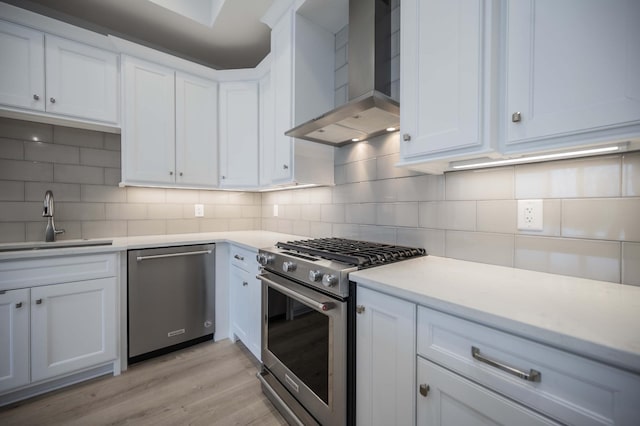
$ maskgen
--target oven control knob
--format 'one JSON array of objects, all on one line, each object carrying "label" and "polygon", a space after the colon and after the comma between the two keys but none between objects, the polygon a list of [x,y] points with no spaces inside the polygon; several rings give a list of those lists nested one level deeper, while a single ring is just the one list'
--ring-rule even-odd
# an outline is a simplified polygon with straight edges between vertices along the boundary
[{"label": "oven control knob", "polygon": [[282,270],[285,272],[292,272],[296,270],[297,266],[294,262],[290,261],[285,261],[284,263],[283,261]]},{"label": "oven control knob", "polygon": [[317,282],[321,280],[323,276],[323,274],[321,271],[317,270],[310,270],[309,273],[309,280],[313,282]]},{"label": "oven control knob", "polygon": [[338,277],[335,277],[337,276],[330,274],[328,274],[323,276],[322,280],[322,284],[327,287],[333,287],[338,284]]},{"label": "oven control knob", "polygon": [[271,254],[259,253],[256,257],[257,262],[261,265],[264,266],[268,265],[273,263],[275,256]]}]

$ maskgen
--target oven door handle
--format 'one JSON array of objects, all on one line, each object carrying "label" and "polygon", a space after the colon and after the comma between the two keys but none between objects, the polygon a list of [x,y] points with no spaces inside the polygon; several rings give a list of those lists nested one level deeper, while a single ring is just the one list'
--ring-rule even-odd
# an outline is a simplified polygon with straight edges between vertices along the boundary
[{"label": "oven door handle", "polygon": [[319,302],[309,297],[296,292],[292,290],[287,287],[267,278],[263,275],[257,274],[256,278],[266,283],[270,286],[288,296],[302,303],[324,312],[331,310],[334,306],[334,304],[330,302]]}]

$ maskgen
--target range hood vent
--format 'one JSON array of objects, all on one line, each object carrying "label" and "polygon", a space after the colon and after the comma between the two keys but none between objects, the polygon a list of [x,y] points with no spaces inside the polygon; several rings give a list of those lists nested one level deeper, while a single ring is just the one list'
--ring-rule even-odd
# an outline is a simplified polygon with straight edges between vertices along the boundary
[{"label": "range hood vent", "polygon": [[316,118],[287,131],[285,135],[293,137],[336,146],[340,146],[357,141],[364,140],[399,128],[400,120],[400,110],[399,103],[390,97],[391,87],[391,15],[390,0],[350,0],[349,7],[348,81],[349,91],[349,102]]}]

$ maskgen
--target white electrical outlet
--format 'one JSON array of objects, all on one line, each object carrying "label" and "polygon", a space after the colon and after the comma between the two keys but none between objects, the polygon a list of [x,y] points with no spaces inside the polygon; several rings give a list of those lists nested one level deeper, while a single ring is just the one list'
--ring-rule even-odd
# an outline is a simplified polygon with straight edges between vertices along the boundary
[{"label": "white electrical outlet", "polygon": [[273,209],[273,216],[276,217],[278,216],[278,205],[276,204],[274,204]]},{"label": "white electrical outlet", "polygon": [[202,204],[195,204],[195,217],[204,217],[204,205]]},{"label": "white electrical outlet", "polygon": [[538,231],[543,231],[543,200],[518,200],[518,210],[517,225],[519,230]]}]

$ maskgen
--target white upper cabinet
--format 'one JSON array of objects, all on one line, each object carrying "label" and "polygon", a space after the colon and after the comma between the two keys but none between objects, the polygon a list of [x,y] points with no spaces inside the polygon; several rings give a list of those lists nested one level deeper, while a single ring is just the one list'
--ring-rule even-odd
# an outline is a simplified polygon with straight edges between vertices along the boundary
[{"label": "white upper cabinet", "polygon": [[402,104],[401,125],[402,140],[401,145],[402,153],[405,158],[428,155],[433,156],[491,151],[491,140],[484,132],[489,125],[490,111],[490,89],[494,87],[490,67],[492,54],[490,34],[486,30],[485,18],[492,13],[492,1],[438,0],[404,0],[402,4],[401,40],[410,40],[403,44],[400,58],[402,62],[400,83]]},{"label": "white upper cabinet", "polygon": [[0,21],[0,64],[0,104],[43,111],[45,107],[44,57],[44,38],[41,32],[3,21]]},{"label": "white upper cabinet", "polygon": [[259,183],[259,117],[258,104],[259,84],[256,80],[246,82],[225,82],[220,84],[219,104],[220,164],[220,186],[228,188],[246,188],[257,187]]},{"label": "white upper cabinet", "polygon": [[45,35],[46,53],[46,108],[48,112],[67,115],[113,123],[118,123],[118,56],[113,53],[50,35]]},{"label": "white upper cabinet", "polygon": [[123,105],[122,149],[122,168],[123,182],[143,184],[173,184],[175,180],[175,154],[174,71],[169,68],[130,57],[123,57],[123,78],[124,82]]},{"label": "white upper cabinet", "polygon": [[267,186],[271,184],[275,162],[274,157],[274,141],[275,135],[274,126],[275,114],[274,116],[273,93],[271,85],[271,75],[269,72],[259,80],[259,111],[260,121],[259,125],[260,165],[260,178],[259,180],[260,186]]},{"label": "white upper cabinet", "polygon": [[506,110],[504,116],[506,128],[505,151],[510,152],[521,152],[623,138],[640,133],[640,24],[640,2],[624,0],[598,1],[553,1],[526,0],[507,2],[506,53]]},{"label": "white upper cabinet", "polygon": [[273,137],[266,137],[267,143],[271,144],[270,153],[262,158],[263,167],[274,185],[302,184],[319,184],[330,185],[334,183],[333,168],[333,147],[308,142],[286,136],[285,132],[296,126],[333,109],[335,48],[335,38],[333,34],[316,23],[296,13],[293,6],[271,24],[271,79],[270,86],[272,98],[268,100],[271,106],[265,105],[267,113],[273,115],[273,127],[265,129],[273,133]]},{"label": "white upper cabinet", "polygon": [[132,57],[124,56],[123,61],[123,78],[124,82],[123,109],[124,116],[122,132],[122,174],[124,184],[181,187],[212,188],[217,185],[217,83]]},{"label": "white upper cabinet", "polygon": [[566,151],[571,147],[593,146],[628,140],[640,141],[640,71],[640,2],[623,0],[601,1],[568,0],[560,2],[549,0],[504,1],[490,0],[403,0],[401,11],[401,165],[422,171],[438,173],[451,169],[454,161],[494,158],[511,158],[526,154]]},{"label": "white upper cabinet", "polygon": [[176,181],[181,184],[189,186],[214,186],[218,184],[217,155],[218,148],[217,133],[217,112],[218,90],[217,83],[180,72],[176,72],[175,88],[176,104],[176,148],[175,152],[176,168]]},{"label": "white upper cabinet", "polygon": [[273,27],[271,37],[272,55],[272,68],[271,73],[273,92],[274,125],[275,133],[273,149],[273,161],[271,165],[272,173],[271,177],[274,182],[286,182],[290,180],[292,175],[291,158],[293,151],[293,139],[283,134],[293,127],[293,68],[292,64],[294,44],[293,40],[295,12],[290,11]]},{"label": "white upper cabinet", "polygon": [[79,119],[114,124],[118,124],[118,55],[112,52],[40,32],[0,20],[0,54],[3,59],[0,68],[0,103],[6,106],[60,116],[67,116]]},{"label": "white upper cabinet", "polygon": [[428,158],[489,152],[493,150],[495,139],[491,137],[495,127],[492,123],[492,98],[491,89],[496,87],[494,60],[496,46],[491,33],[497,8],[492,1],[436,0],[403,0],[401,11],[401,105],[401,151],[406,162],[416,157]]}]

